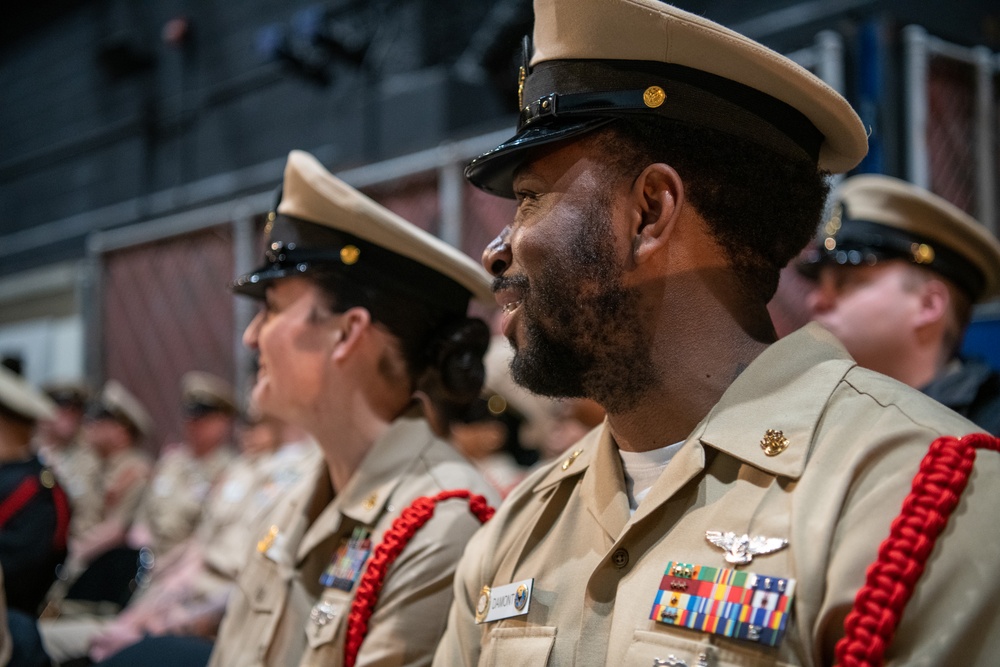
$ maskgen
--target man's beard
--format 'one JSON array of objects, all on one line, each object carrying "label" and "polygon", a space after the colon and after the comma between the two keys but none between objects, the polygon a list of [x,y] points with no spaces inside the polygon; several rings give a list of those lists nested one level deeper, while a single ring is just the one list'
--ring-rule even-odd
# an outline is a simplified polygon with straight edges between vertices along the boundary
[{"label": "man's beard", "polygon": [[576,237],[570,240],[567,251],[551,258],[531,284],[524,275],[509,279],[509,284],[521,292],[524,343],[519,346],[513,341],[516,353],[511,363],[511,372],[514,380],[535,393],[548,396],[593,399],[609,412],[625,411],[657,386],[649,348],[644,339],[638,293],[622,286],[622,269],[614,253],[612,233],[608,227],[610,204],[605,198],[598,198],[580,223]]}]

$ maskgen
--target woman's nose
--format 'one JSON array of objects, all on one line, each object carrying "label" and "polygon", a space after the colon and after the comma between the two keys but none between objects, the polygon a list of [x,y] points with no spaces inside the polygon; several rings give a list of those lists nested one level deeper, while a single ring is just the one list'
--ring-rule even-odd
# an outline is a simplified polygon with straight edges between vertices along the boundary
[{"label": "woman's nose", "polygon": [[812,316],[818,315],[831,309],[833,305],[835,292],[826,281],[820,280],[812,288],[808,293],[806,297],[806,305],[809,312]]}]

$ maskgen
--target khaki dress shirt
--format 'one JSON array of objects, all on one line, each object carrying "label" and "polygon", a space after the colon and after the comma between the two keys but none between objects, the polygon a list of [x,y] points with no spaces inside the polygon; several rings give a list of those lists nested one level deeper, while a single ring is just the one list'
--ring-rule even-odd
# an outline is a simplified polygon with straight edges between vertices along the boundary
[{"label": "khaki dress shirt", "polygon": [[191,535],[199,521],[209,495],[220,476],[236,456],[231,447],[221,446],[202,457],[195,457],[187,446],[178,446],[163,452],[154,470],[152,478],[138,510],[135,522],[146,527],[152,540],[150,546],[156,554],[164,554]]},{"label": "khaki dress shirt", "polygon": [[[357,586],[356,578],[348,591],[321,585],[319,579],[335,554],[358,530],[371,535],[372,551],[395,519],[419,496],[432,496],[444,490],[469,489],[496,504],[496,495],[475,469],[447,444],[435,437],[423,419],[400,418],[375,444],[343,491],[332,498],[326,464],[321,462],[310,478],[275,509],[272,526],[250,554],[227,609],[210,664],[214,667],[317,665],[332,667],[343,664],[346,621]],[[388,571],[379,599],[370,619],[368,633],[358,655],[357,665],[429,665],[436,643],[443,632],[451,600],[454,568],[467,542],[480,525],[464,499],[439,502],[432,518],[418,531]]]},{"label": "khaki dress shirt", "polygon": [[72,511],[70,529],[72,538],[80,537],[100,521],[101,505],[99,493],[101,465],[97,456],[85,442],[78,438],[64,448],[48,447],[39,450],[39,455],[45,464],[51,467],[67,495]]},{"label": "khaki dress shirt", "polygon": [[[157,557],[153,578],[148,588],[139,588],[128,608],[133,615],[141,608],[145,616],[157,616],[159,620],[182,617],[191,619],[197,615],[220,614],[226,598],[246,560],[246,548],[268,510],[273,509],[281,496],[307,473],[312,476],[321,458],[317,448],[311,443],[289,445],[274,453],[253,458],[239,457],[229,466],[207,500],[202,519],[193,535],[170,553]],[[91,641],[110,624],[117,613],[102,613],[98,610],[94,613],[77,613],[39,621],[39,630],[46,652],[56,663],[84,657],[90,649]]]},{"label": "khaki dress shirt", "polygon": [[[631,517],[618,450],[605,424],[590,432],[566,458],[536,473],[510,495],[498,513],[471,542],[456,574],[456,599],[434,665],[631,666],[828,665],[845,616],[898,511],[930,443],[940,435],[961,435],[976,430],[974,425],[916,391],[883,376],[857,367],[832,336],[813,325],[772,345],[742,373],[685,442]],[[918,584],[887,655],[887,665],[989,665],[1000,655],[1000,616],[997,612],[1000,525],[994,514],[1000,506],[1000,455],[981,451],[967,489]],[[655,599],[662,585],[672,598],[666,570],[670,562],[751,572],[769,580],[792,579],[795,584],[786,634],[776,647],[651,620]],[[476,607],[484,584],[494,587],[534,578],[527,614],[476,625]],[[787,546],[735,566],[705,537],[708,530],[787,541]],[[787,446],[768,456],[760,442],[782,440]]]},{"label": "khaki dress shirt", "polygon": [[200,547],[207,571],[216,575],[228,583],[234,582],[249,556],[248,545],[255,544],[261,533],[269,528],[268,515],[288,493],[304,479],[313,477],[322,460],[321,454],[313,442],[302,442],[285,446],[279,451],[252,459],[238,458],[226,472],[209,498],[204,515],[195,532],[194,536]]},{"label": "khaki dress shirt", "polygon": [[88,499],[84,502],[92,502],[101,508],[99,514],[101,521],[112,519],[118,521],[120,525],[126,527],[131,524],[142,501],[152,468],[149,456],[140,450],[132,448],[115,454],[102,463],[99,482],[96,489],[97,496],[94,500]]}]

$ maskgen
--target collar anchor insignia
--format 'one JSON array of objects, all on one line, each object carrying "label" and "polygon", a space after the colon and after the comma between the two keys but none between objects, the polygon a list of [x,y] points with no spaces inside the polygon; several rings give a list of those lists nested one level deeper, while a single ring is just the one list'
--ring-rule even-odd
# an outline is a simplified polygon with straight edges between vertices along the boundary
[{"label": "collar anchor insignia", "polygon": [[780,538],[771,538],[760,536],[750,536],[746,534],[738,535],[734,532],[706,531],[706,538],[709,542],[723,550],[725,554],[725,559],[729,564],[744,565],[750,563],[755,555],[768,554],[781,549],[787,546],[787,540]]}]

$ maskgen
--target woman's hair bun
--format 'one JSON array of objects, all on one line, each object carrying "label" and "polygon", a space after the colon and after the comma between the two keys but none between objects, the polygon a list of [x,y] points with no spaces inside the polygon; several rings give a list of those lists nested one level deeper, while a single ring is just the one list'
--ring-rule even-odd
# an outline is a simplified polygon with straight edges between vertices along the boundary
[{"label": "woman's hair bun", "polygon": [[472,402],[481,392],[485,376],[483,358],[490,343],[490,332],[487,326],[482,320],[474,318],[463,318],[450,321],[437,330],[428,345],[430,374],[437,376],[439,388],[444,394],[441,398],[448,402],[467,404]]}]

